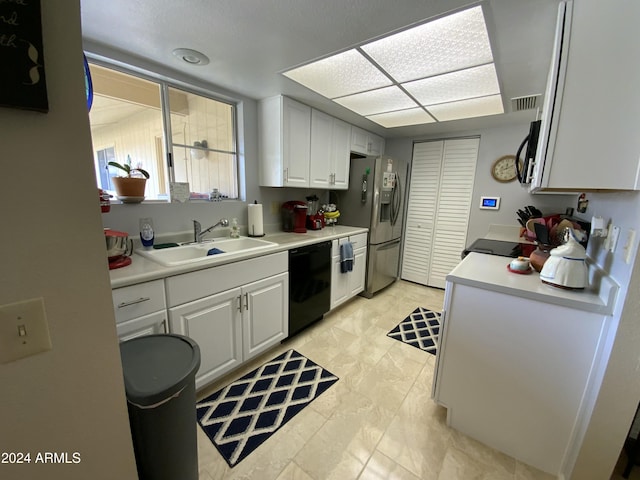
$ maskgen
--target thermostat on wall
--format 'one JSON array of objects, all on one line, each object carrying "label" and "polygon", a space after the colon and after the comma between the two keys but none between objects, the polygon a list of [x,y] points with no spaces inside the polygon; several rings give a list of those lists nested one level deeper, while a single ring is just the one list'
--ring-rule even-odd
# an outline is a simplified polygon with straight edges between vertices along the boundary
[{"label": "thermostat on wall", "polygon": [[481,202],[479,208],[482,209],[487,209],[498,210],[500,205],[500,197],[494,197],[482,196],[481,198]]}]

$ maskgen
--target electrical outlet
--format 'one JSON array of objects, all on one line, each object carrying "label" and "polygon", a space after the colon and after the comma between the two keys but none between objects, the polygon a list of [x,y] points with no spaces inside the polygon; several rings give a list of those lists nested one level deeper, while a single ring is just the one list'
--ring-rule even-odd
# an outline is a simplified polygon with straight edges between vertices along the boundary
[{"label": "electrical outlet", "polygon": [[38,298],[0,306],[0,363],[6,363],[52,349],[46,317],[43,298]]},{"label": "electrical outlet", "polygon": [[275,215],[279,214],[280,210],[280,202],[274,201],[272,201],[270,206],[271,214]]},{"label": "electrical outlet", "polygon": [[636,232],[634,229],[629,229],[629,230],[626,242],[623,248],[624,260],[627,264],[631,263],[634,251]]},{"label": "electrical outlet", "polygon": [[611,226],[608,237],[608,250],[613,253],[615,251],[620,233],[620,227],[616,226]]}]

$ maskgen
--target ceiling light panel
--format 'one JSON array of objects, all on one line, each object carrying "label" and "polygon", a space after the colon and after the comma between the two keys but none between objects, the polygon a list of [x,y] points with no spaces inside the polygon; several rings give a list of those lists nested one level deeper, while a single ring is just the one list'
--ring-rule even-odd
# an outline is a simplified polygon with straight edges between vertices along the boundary
[{"label": "ceiling light panel", "polygon": [[411,125],[423,124],[435,122],[435,120],[421,108],[414,108],[410,109],[368,116],[367,118],[386,128],[390,128]]},{"label": "ceiling light panel", "polygon": [[429,112],[436,117],[437,121],[445,121],[484,116],[504,113],[501,95],[493,95],[487,97],[477,98],[436,105],[426,107]]},{"label": "ceiling light panel", "polygon": [[500,90],[494,65],[490,64],[415,81],[403,84],[404,88],[423,105],[430,105],[477,97],[499,94]]},{"label": "ceiling light panel", "polygon": [[360,53],[356,50],[350,50],[340,54],[284,72],[285,76],[329,98],[340,97],[364,91],[391,85],[391,81]]},{"label": "ceiling light panel", "polygon": [[493,61],[488,35],[481,6],[477,6],[409,29],[362,46],[364,51],[399,83],[409,81],[489,63]]},{"label": "ceiling light panel", "polygon": [[363,116],[373,114],[409,108],[416,106],[416,102],[407,95],[399,88],[395,86],[392,86],[340,98],[334,99],[334,101]]}]

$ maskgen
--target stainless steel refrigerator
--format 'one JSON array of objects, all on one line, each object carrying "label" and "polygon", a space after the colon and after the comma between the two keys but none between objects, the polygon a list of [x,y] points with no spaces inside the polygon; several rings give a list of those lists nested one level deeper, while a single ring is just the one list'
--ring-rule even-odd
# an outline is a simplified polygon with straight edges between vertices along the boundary
[{"label": "stainless steel refrigerator", "polygon": [[402,230],[403,226],[404,190],[406,183],[408,167],[406,162],[390,157],[352,157],[349,176],[349,189],[345,192],[341,192],[339,208],[341,213],[340,223],[352,226],[365,227],[369,229],[365,288],[363,295],[370,298],[378,291],[392,283],[398,278]]}]

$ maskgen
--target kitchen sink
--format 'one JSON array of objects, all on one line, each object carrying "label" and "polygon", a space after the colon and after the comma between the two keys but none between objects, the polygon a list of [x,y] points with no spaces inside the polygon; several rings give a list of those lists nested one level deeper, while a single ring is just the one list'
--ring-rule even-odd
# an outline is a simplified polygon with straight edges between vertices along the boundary
[{"label": "kitchen sink", "polygon": [[238,238],[230,238],[183,245],[169,248],[148,250],[137,250],[136,253],[164,266],[178,266],[187,264],[208,263],[215,263],[215,259],[225,258],[232,256],[239,256],[246,253],[268,249],[278,245],[275,243],[255,238],[243,237]]}]

